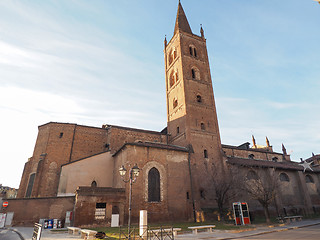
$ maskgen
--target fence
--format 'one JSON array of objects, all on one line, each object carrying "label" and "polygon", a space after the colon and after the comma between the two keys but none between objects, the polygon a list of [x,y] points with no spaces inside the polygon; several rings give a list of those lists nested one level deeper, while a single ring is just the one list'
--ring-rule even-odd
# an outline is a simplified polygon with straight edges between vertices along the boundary
[{"label": "fence", "polygon": [[163,227],[165,226],[157,227],[151,227],[147,226],[142,228],[145,230],[141,233],[139,233],[139,228],[132,228],[129,233],[127,228],[122,228],[120,227],[119,239],[138,240],[173,240],[174,238],[174,234],[173,227]]}]

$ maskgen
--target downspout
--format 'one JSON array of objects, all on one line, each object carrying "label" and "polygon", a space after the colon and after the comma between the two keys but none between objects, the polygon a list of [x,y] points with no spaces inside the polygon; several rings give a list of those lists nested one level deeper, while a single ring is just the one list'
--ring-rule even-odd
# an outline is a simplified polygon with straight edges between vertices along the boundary
[{"label": "downspout", "polygon": [[196,216],[195,205],[194,192],[192,176],[191,167],[191,153],[194,153],[193,148],[191,144],[190,143],[187,147],[188,151],[188,159],[189,175],[190,179],[191,195],[193,211],[194,222],[196,222]]}]

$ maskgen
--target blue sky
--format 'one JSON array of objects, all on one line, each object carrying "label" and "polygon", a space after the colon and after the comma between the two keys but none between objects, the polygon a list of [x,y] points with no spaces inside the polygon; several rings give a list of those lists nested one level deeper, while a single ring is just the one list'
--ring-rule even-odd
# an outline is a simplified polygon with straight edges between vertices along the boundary
[{"label": "blue sky", "polygon": [[[37,135],[37,126],[52,121],[74,123],[99,127],[105,123],[159,131],[166,127],[166,112],[163,45],[164,36],[172,37],[178,1],[174,0],[151,1],[143,0],[131,1],[127,0],[53,1],[10,1],[0,0],[0,109],[1,123],[0,154],[1,158],[0,183],[13,187],[18,187],[24,164],[32,154]],[[312,152],[319,153],[320,141],[320,102],[319,98],[320,80],[320,45],[320,5],[312,0],[228,0],[183,0],[182,3],[193,32],[199,34],[200,23],[204,28],[216,101],[221,137],[224,144],[239,145],[250,140],[253,133],[258,144],[264,144],[267,135],[275,151],[281,152],[281,143],[285,145],[293,160],[310,157]]]}]

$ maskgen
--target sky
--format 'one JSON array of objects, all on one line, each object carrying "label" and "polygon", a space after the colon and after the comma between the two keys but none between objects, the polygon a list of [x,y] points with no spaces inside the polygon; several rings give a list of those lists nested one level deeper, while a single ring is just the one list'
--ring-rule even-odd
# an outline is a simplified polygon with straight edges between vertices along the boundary
[{"label": "sky", "polygon": [[[0,164],[0,185],[18,188],[25,162],[32,156],[39,126],[48,122],[61,122],[100,127],[105,123],[129,127],[160,131],[166,126],[166,106],[163,43],[165,35],[169,41],[173,34],[178,0],[116,0],[46,0],[12,1],[0,0]],[[204,28],[208,52],[222,143],[236,146],[251,141],[251,135],[255,137],[257,144],[264,145],[266,135],[275,151],[280,152],[282,142],[293,160],[305,159],[320,152],[320,102],[319,98],[320,82],[320,3],[310,0],[181,0],[193,33],[199,35],[200,23]]]}]

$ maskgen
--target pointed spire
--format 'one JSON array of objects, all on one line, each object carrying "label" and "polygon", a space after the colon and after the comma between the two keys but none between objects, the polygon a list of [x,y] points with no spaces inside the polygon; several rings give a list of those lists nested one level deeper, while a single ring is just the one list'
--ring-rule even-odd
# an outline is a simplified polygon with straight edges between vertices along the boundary
[{"label": "pointed spire", "polygon": [[267,136],[266,137],[266,143],[267,147],[270,147],[270,143]]},{"label": "pointed spire", "polygon": [[192,34],[192,31],[189,24],[187,19],[180,1],[179,1],[177,13],[175,26],[174,33],[175,34],[179,29],[184,32]]},{"label": "pointed spire", "polygon": [[258,147],[256,146],[256,142],[254,136],[252,134],[253,147],[254,148]]},{"label": "pointed spire", "polygon": [[204,38],[204,31],[202,27],[202,24],[199,25],[201,26],[200,31],[201,37]]},{"label": "pointed spire", "polygon": [[283,143],[282,146],[282,150],[284,155],[287,155],[287,152],[285,147]]}]

